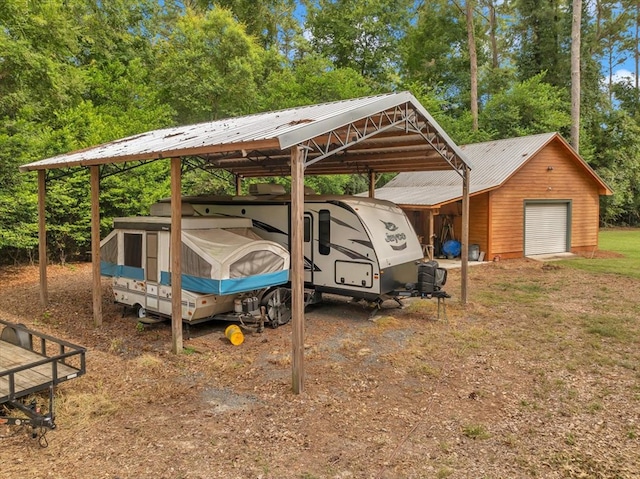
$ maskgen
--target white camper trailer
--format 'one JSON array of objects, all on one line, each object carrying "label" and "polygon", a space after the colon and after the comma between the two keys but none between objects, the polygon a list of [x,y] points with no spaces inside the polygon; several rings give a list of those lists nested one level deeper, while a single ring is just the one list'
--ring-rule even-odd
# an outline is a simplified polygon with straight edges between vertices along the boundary
[{"label": "white camper trailer", "polygon": [[[423,260],[422,248],[411,224],[403,211],[391,202],[363,197],[345,196],[330,196],[309,194],[305,196],[304,221],[304,249],[306,302],[318,301],[323,293],[332,293],[376,302],[420,292],[418,281],[418,266]],[[290,250],[290,226],[291,202],[281,185],[267,184],[255,184],[250,187],[250,196],[204,196],[183,198],[183,203],[203,217],[223,215],[250,219],[254,230],[260,237],[276,242]],[[438,291],[446,280],[446,272],[440,271],[438,283],[423,288],[422,293]]]},{"label": "white camper trailer", "polygon": [[[212,319],[269,322],[274,327],[289,321],[290,313],[285,300],[281,301],[279,285],[287,283],[290,264],[289,253],[282,245],[261,238],[252,231],[250,219],[210,216],[205,217],[183,216],[182,221],[182,320],[189,323]],[[119,218],[114,219],[114,229],[101,243],[101,275],[113,277],[113,290],[115,301],[136,308],[139,317],[171,315],[170,218],[163,215],[169,211],[166,204],[155,205],[151,212],[155,216]],[[194,213],[186,204],[182,214]]]}]

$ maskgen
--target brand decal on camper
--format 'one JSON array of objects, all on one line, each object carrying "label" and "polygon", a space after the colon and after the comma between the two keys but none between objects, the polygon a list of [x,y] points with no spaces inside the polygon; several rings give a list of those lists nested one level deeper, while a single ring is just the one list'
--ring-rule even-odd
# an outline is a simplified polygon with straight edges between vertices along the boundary
[{"label": "brand decal on camper", "polygon": [[284,231],[283,231],[276,227],[264,222],[254,219],[252,219],[252,225],[256,228],[264,231],[270,233],[276,233],[284,235],[288,234]]},{"label": "brand decal on camper", "polygon": [[396,223],[391,222],[387,222],[383,220],[379,220],[385,225],[385,228],[389,231],[395,231],[398,229],[397,225],[394,224]]},{"label": "brand decal on camper", "polygon": [[358,259],[366,261],[370,261],[370,258],[356,251],[339,244],[331,243],[330,246],[331,248],[336,250],[348,257],[352,259]]},{"label": "brand decal on camper", "polygon": [[398,226],[395,223],[381,220],[380,221],[384,224],[387,231],[385,238],[385,241],[390,244],[391,248],[396,251],[403,250],[407,247],[406,241],[406,237],[405,233],[399,232],[395,232],[398,230]]},{"label": "brand decal on camper", "polygon": [[304,257],[304,270],[307,271],[311,271],[318,272],[322,271],[316,264],[312,262],[312,260],[305,256]]}]

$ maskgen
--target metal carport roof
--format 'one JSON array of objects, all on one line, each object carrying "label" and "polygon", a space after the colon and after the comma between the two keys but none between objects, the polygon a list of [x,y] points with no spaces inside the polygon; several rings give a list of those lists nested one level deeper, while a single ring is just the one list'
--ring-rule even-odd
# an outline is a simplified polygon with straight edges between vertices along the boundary
[{"label": "metal carport roof", "polygon": [[350,173],[420,171],[451,169],[461,170],[468,165],[462,152],[414,97],[408,91],[263,113],[197,124],[156,130],[109,142],[101,145],[23,165],[21,171],[65,168],[179,157],[198,157],[206,168],[223,169],[242,177],[288,176],[290,172],[289,149],[299,144],[305,148],[305,175]]},{"label": "metal carport roof", "polygon": [[[171,160],[171,227],[172,315],[173,352],[182,351],[180,238],[181,232],[181,171],[184,162],[197,162],[200,168],[229,171],[239,179],[245,177],[291,176],[291,276],[293,331],[292,367],[294,392],[301,392],[303,383],[304,331],[303,289],[304,285],[302,226],[304,199],[304,175],[368,173],[372,179],[375,173],[385,172],[455,170],[460,178],[464,191],[462,247],[468,243],[468,195],[470,166],[461,151],[412,94],[401,92],[232,118],[193,125],[156,130],[20,166],[21,171],[38,171],[39,258],[46,257],[45,198],[46,170],[89,167],[91,174],[93,290],[94,320],[98,326],[102,322],[100,269],[99,178],[109,173],[109,165],[115,165],[120,172],[140,163],[166,158]],[[46,305],[47,299],[46,276],[46,261],[40,261],[41,300]],[[467,257],[462,254],[461,302],[466,303]]]}]

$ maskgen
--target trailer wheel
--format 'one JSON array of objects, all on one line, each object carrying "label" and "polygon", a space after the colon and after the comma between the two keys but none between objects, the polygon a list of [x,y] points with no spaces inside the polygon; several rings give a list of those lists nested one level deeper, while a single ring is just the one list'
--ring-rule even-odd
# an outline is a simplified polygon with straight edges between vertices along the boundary
[{"label": "trailer wheel", "polygon": [[138,318],[142,319],[147,317],[147,313],[145,308],[138,304],[136,306],[136,313]]},{"label": "trailer wheel", "polygon": [[267,292],[262,298],[261,304],[266,307],[267,316],[270,322],[270,326],[274,329],[281,325],[288,323],[291,319],[291,311],[290,307],[291,301],[291,291],[287,288],[276,288]]}]

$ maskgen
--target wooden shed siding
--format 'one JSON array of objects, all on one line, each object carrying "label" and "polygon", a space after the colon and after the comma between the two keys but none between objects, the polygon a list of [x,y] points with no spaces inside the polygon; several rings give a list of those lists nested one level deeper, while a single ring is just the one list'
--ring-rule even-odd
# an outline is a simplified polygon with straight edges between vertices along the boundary
[{"label": "wooden shed siding", "polygon": [[469,244],[478,244],[481,251],[488,252],[489,240],[488,236],[489,232],[489,193],[485,193],[483,194],[474,196],[470,199],[469,228]]},{"label": "wooden shed siding", "polygon": [[551,143],[542,150],[523,166],[520,170],[492,195],[492,254],[499,254],[505,258],[522,256],[524,245],[524,200],[567,200],[571,202],[571,248],[578,250],[597,246],[599,199],[597,187],[592,179],[586,175],[583,169],[567,156],[565,149],[556,143]]}]

